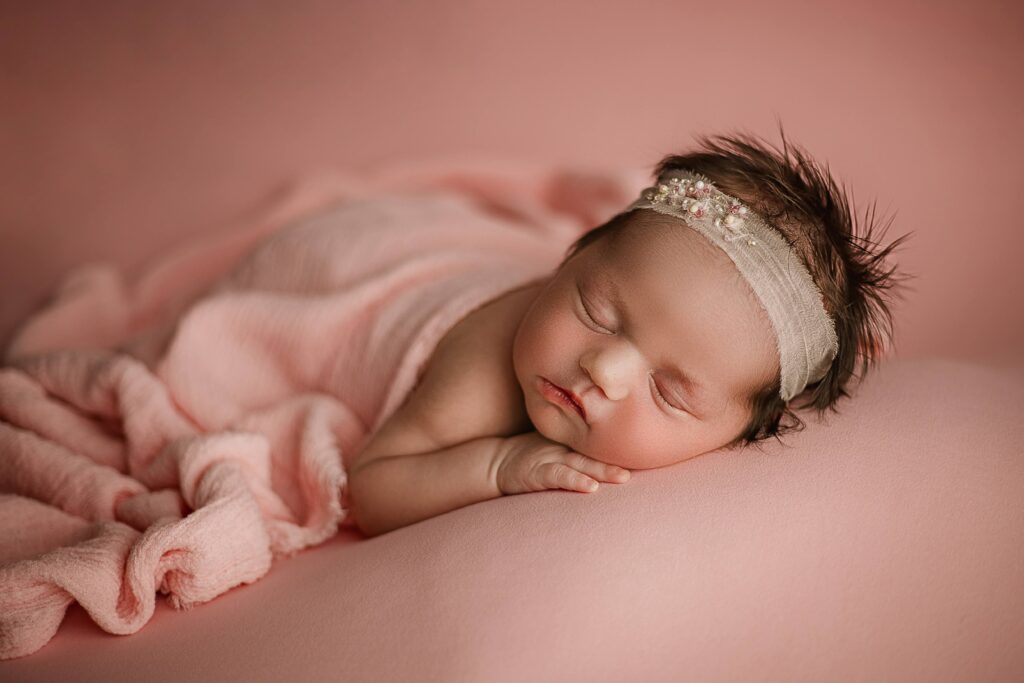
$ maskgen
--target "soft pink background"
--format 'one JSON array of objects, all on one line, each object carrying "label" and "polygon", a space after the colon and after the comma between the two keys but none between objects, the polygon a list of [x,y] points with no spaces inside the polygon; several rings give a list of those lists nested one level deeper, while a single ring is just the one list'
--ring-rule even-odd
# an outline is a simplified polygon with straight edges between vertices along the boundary
[{"label": "soft pink background", "polygon": [[[667,152],[685,150],[695,134],[745,129],[777,140],[775,119],[854,190],[860,214],[877,198],[879,216],[897,214],[889,238],[914,230],[899,263],[918,277],[907,303],[897,308],[897,354],[1013,363],[1024,344],[1024,238],[1019,217],[1024,109],[1019,80],[1024,70],[1024,6],[1010,2],[535,2],[293,2],[4,2],[0,11],[0,340],[74,264],[101,258],[136,269],[168,247],[232,218],[296,173],[327,167],[355,168],[425,158],[480,156],[593,166],[650,166]],[[678,636],[714,658],[672,660],[679,669],[719,676],[828,677],[930,679],[1005,678],[1021,671],[1021,548],[1019,431],[998,431],[1019,416],[1021,376],[938,362],[907,365],[879,381],[875,402],[853,403],[828,431],[809,431],[798,465],[790,461],[715,459],[641,477],[595,506],[553,492],[478,505],[365,544],[334,543],[278,565],[265,579],[185,615],[162,607],[142,632],[124,640],[103,634],[76,608],[47,649],[6,669],[39,681],[89,662],[94,679],[111,678],[129,662],[147,675],[170,666],[228,673],[238,661],[265,675],[284,675],[300,656],[306,672],[399,671],[480,680],[490,671],[610,675],[602,657],[626,645],[617,676],[637,661],[641,680],[654,680]],[[615,641],[596,616],[579,631],[565,630],[596,604],[548,571],[582,557],[584,586],[624,586],[651,581],[650,593],[611,608],[631,630]],[[516,627],[517,638],[502,643],[469,616],[489,610]],[[548,659],[525,664],[464,657],[515,650],[547,652]],[[646,641],[646,609],[680,630]],[[493,586],[535,577],[527,592],[492,592]],[[346,614],[371,615],[355,636]],[[463,582],[463,559],[481,573]],[[680,576],[680,593],[656,592]],[[291,658],[274,648],[285,642],[298,653]],[[239,638],[216,640],[243,623]]]}]

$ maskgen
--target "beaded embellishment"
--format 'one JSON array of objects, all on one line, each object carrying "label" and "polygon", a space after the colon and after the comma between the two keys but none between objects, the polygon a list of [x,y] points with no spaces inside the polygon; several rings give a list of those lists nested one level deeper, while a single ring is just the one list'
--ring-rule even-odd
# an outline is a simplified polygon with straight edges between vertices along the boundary
[{"label": "beaded embellishment", "polygon": [[708,180],[677,177],[670,177],[667,181],[645,190],[643,195],[647,200],[689,212],[695,218],[701,219],[708,214],[714,215],[713,225],[723,230],[723,238],[730,242],[745,238],[750,246],[758,244],[753,236],[744,230],[744,219],[750,210],[738,200],[716,190],[712,182]]}]

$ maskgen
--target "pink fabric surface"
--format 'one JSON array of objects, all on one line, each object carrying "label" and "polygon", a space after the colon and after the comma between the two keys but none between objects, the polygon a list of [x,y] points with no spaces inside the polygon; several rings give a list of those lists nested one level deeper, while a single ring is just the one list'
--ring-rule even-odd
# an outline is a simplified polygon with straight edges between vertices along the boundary
[{"label": "pink fabric surface", "polygon": [[13,340],[0,379],[0,497],[0,659],[31,654],[51,638],[70,602],[77,601],[107,632],[135,633],[151,618],[156,589],[183,610],[265,575],[273,558],[291,555],[334,535],[346,517],[345,467],[362,442],[400,405],[439,338],[471,309],[509,289],[548,274],[605,199],[619,206],[639,189],[628,175],[590,176],[557,170],[463,170],[440,167],[363,179],[325,176],[307,181],[270,213],[161,260],[137,283],[125,285],[113,268],[96,266],[71,274],[51,306],[37,314]]},{"label": "pink fabric surface", "polygon": [[140,670],[159,680],[184,679],[523,681],[834,680],[1019,680],[1024,669],[1024,595],[1022,500],[1024,461],[1021,457],[1024,371],[928,358],[892,362],[862,385],[843,413],[822,424],[813,422],[790,446],[708,456],[665,469],[636,472],[629,484],[586,495],[557,491],[507,497],[472,506],[367,541],[349,531],[298,555],[255,584],[228,593],[186,614],[160,605],[149,626],[130,638],[110,638],[74,607],[54,643],[33,656],[0,664],[0,675],[9,681],[134,680]]}]

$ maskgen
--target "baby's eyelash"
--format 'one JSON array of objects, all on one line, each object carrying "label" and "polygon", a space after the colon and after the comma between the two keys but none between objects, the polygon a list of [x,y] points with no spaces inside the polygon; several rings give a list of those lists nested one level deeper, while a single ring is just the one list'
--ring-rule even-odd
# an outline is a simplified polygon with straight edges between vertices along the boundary
[{"label": "baby's eyelash", "polygon": [[682,413],[686,414],[689,412],[684,409],[674,405],[665,398],[657,384],[654,380],[652,374],[650,382],[657,400],[673,410]]},{"label": "baby's eyelash", "polygon": [[581,292],[578,292],[578,296],[583,313],[590,322],[604,332],[610,334],[614,332],[600,323],[596,321],[590,312],[583,297]]}]

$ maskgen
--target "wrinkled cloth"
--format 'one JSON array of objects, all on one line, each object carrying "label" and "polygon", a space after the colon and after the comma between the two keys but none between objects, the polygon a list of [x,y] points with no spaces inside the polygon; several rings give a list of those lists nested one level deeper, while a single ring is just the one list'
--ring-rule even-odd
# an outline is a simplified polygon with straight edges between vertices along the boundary
[{"label": "wrinkled cloth", "polygon": [[51,302],[23,325],[7,349],[0,373],[0,658],[22,657],[43,647],[55,634],[71,601],[78,602],[98,625],[112,634],[134,634],[151,619],[158,590],[176,609],[187,609],[264,576],[275,559],[321,543],[352,521],[347,513],[346,468],[364,441],[402,404],[444,333],[475,308],[504,292],[551,274],[575,237],[624,208],[645,182],[638,172],[593,172],[478,163],[460,168],[444,164],[350,174],[324,173],[308,177],[234,223],[160,258],[130,284],[112,265],[85,266],[67,276]]}]

